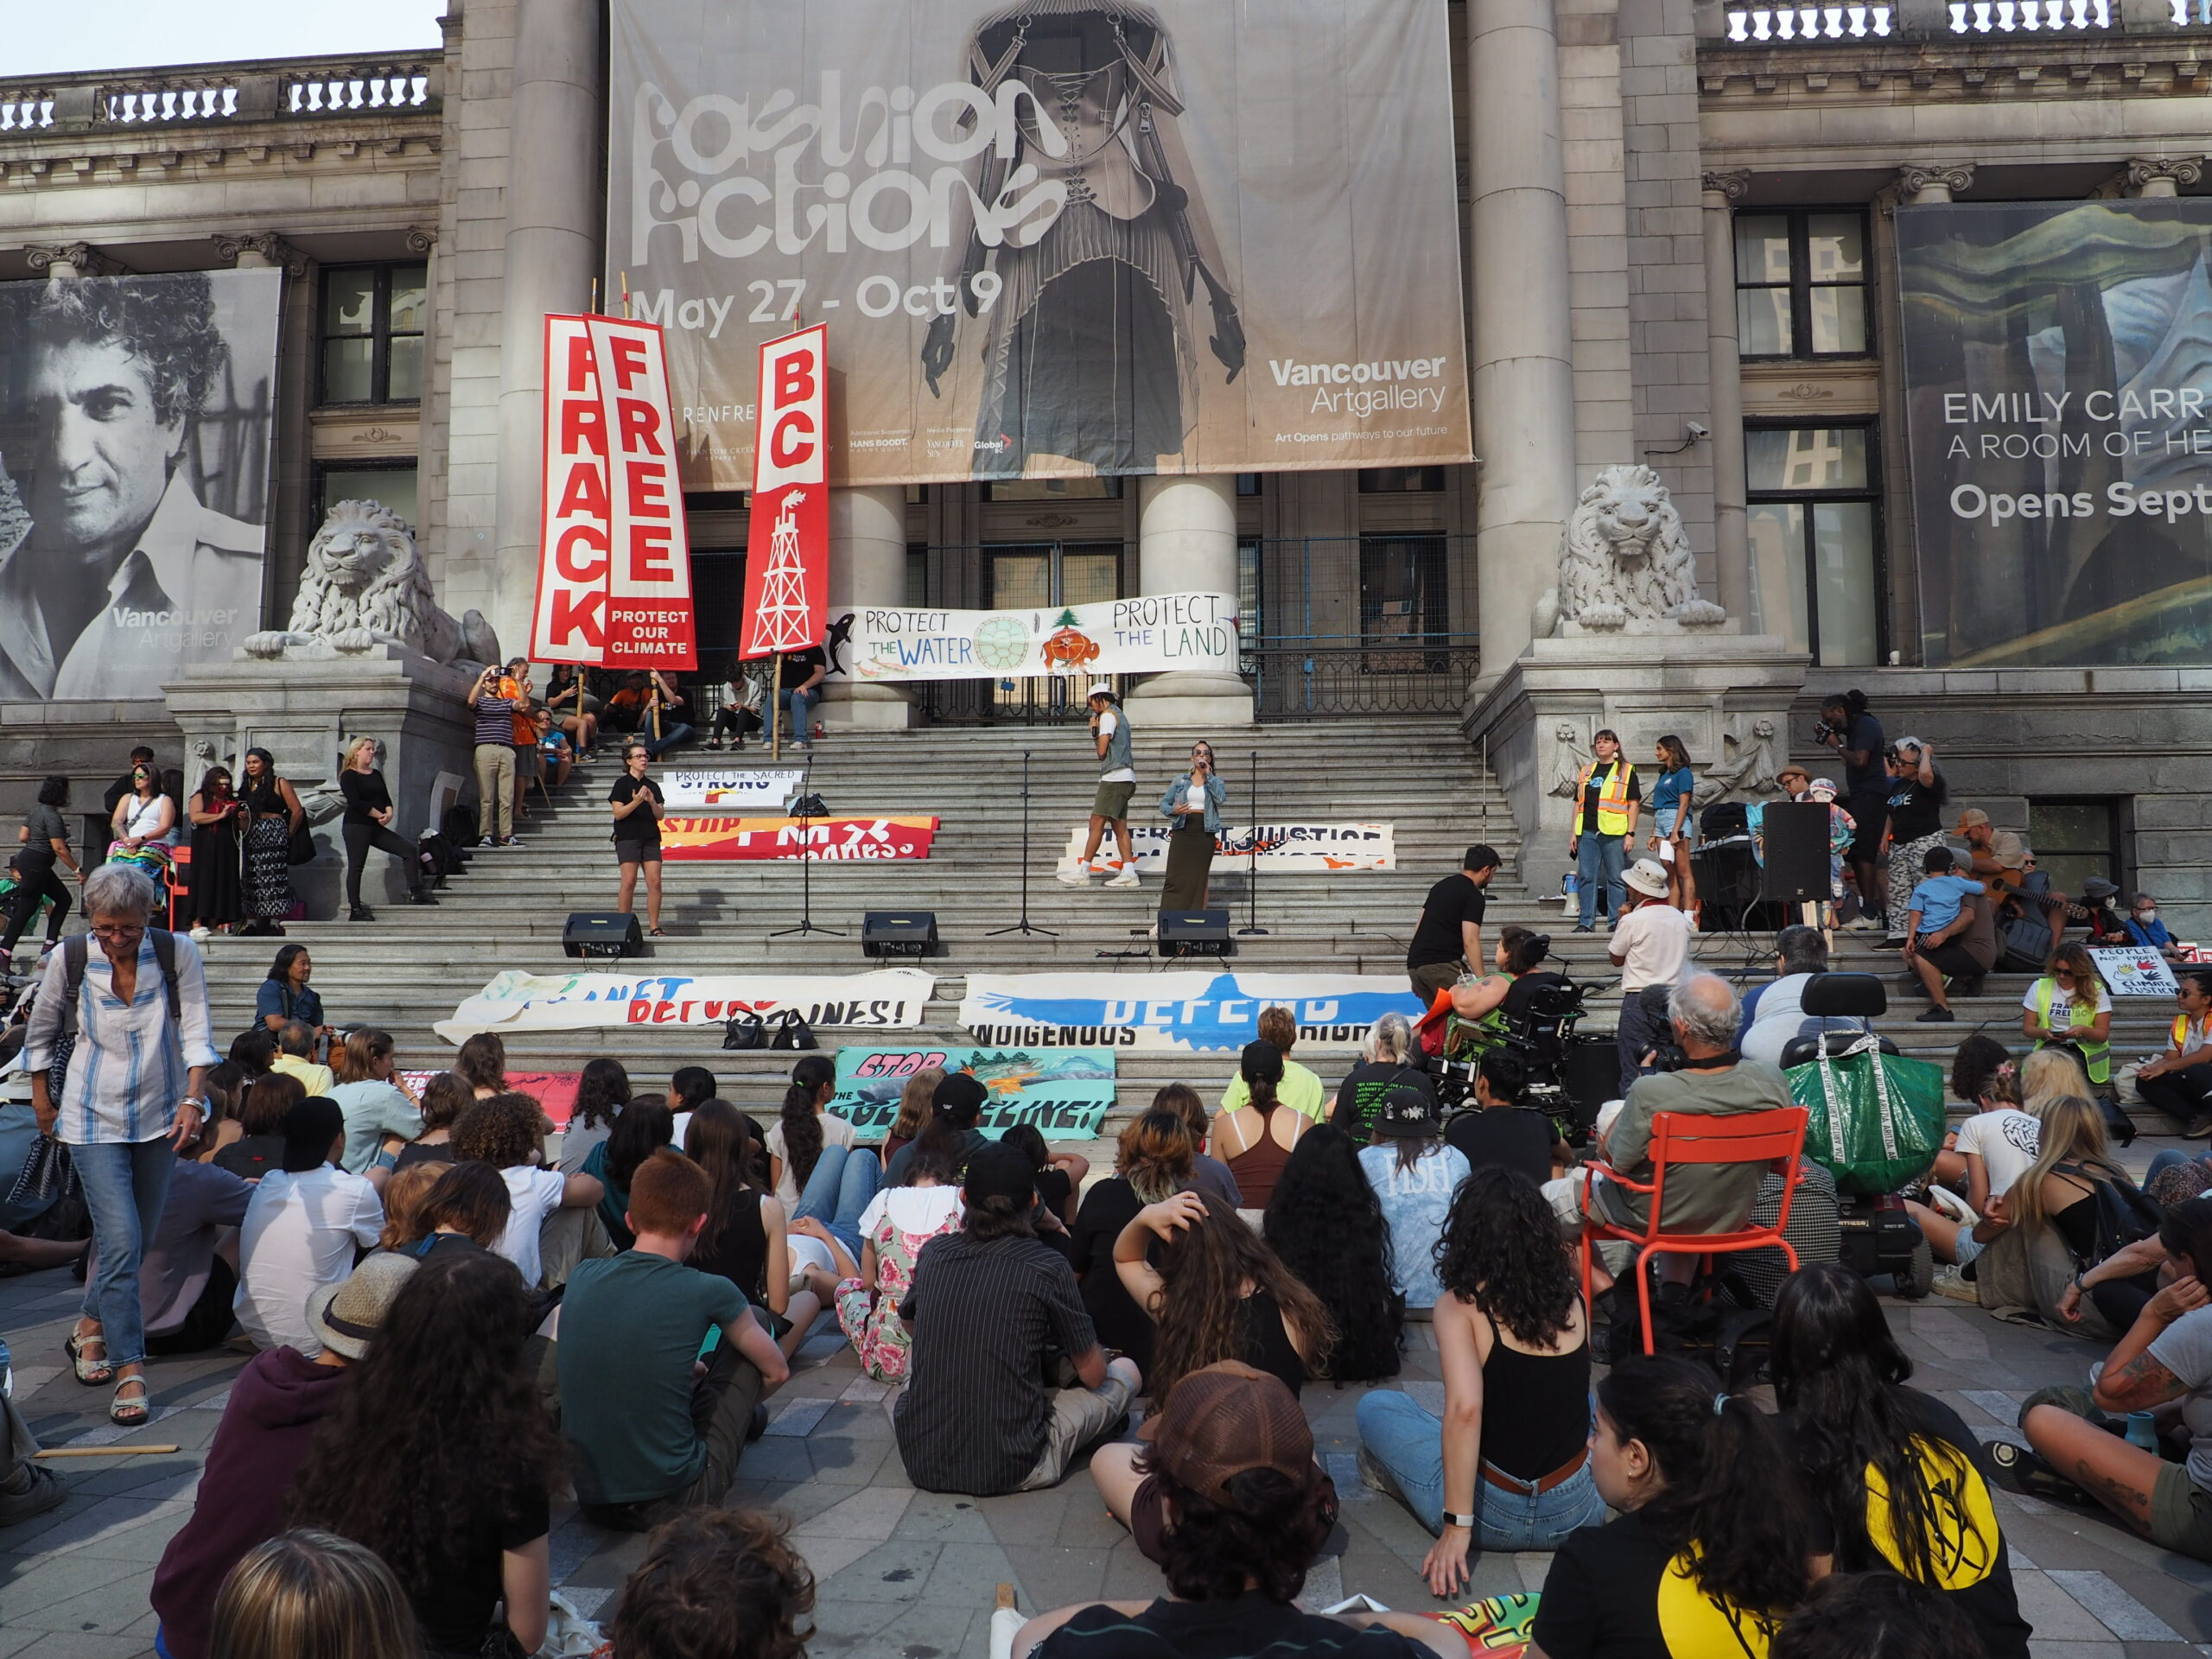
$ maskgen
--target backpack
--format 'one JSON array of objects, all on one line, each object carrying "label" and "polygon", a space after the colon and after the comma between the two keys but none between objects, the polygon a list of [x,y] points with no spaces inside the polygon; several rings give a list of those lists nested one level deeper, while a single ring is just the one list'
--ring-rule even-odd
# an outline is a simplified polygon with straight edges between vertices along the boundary
[{"label": "backpack", "polygon": [[2043,975],[2053,944],[2053,931],[2043,921],[2041,911],[2023,906],[2018,912],[2003,922],[1999,930],[2003,950],[1998,969],[2003,971]]},{"label": "backpack", "polygon": [[456,848],[474,848],[480,838],[480,818],[475,806],[457,803],[447,810],[441,821],[440,830],[443,836]]},{"label": "backpack", "polygon": [[417,856],[426,884],[435,887],[443,887],[451,875],[466,872],[466,859],[445,834],[427,830],[418,836]]},{"label": "backpack", "polygon": [[2052,1166],[2052,1173],[2071,1176],[2089,1185],[2094,1208],[2094,1255],[2089,1262],[2077,1262],[2077,1267],[2086,1268],[2104,1260],[2126,1247],[2156,1234],[2164,1217],[2161,1208],[2124,1176],[2090,1173],[2077,1164],[2062,1163]]}]

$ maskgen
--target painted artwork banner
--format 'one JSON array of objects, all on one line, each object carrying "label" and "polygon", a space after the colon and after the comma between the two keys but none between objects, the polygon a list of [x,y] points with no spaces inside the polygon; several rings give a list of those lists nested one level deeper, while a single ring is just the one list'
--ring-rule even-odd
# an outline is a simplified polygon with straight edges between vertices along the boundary
[{"label": "painted artwork banner", "polygon": [[1078,1046],[1161,1052],[1235,1052],[1255,1038],[1258,1013],[1269,1006],[1287,1007],[1296,1019],[1300,1049],[1347,1051],[1360,1047],[1376,1019],[1393,1011],[1416,1020],[1423,1010],[1402,976],[1173,972],[1140,975],[1116,974],[969,975],[958,1017],[962,1026],[985,1045]]},{"label": "painted artwork banner", "polygon": [[932,975],[910,968],[836,976],[639,975],[597,971],[550,975],[504,970],[457,1007],[454,1015],[433,1027],[438,1035],[456,1046],[475,1033],[582,1029],[614,1027],[717,1024],[747,1010],[764,1017],[791,1008],[816,1027],[850,1027],[893,1029],[918,1027],[935,985]]},{"label": "painted artwork banner", "polygon": [[935,817],[833,817],[802,821],[788,817],[702,817],[668,816],[661,823],[661,843],[664,859],[674,861],[874,861],[927,860],[938,822]]},{"label": "painted artwork banner", "polygon": [[667,809],[677,811],[740,814],[783,806],[797,791],[804,775],[800,768],[688,767],[671,768],[658,777]]},{"label": "painted artwork banner", "polygon": [[2177,984],[2170,966],[2158,950],[2140,950],[2132,947],[2090,947],[2089,953],[2099,975],[2115,998],[2126,997],[2159,998],[2170,1001],[2177,995]]},{"label": "painted artwork banner", "polygon": [[983,1084],[988,1094],[977,1127],[993,1135],[1021,1123],[1033,1124],[1047,1137],[1094,1138],[1116,1099],[1116,1056],[1110,1048],[918,1046],[904,1048],[841,1047],[837,1054],[836,1094],[828,1110],[850,1122],[866,1141],[887,1135],[896,1119],[906,1079],[928,1068],[969,1073]]},{"label": "painted artwork banner", "polygon": [[[1391,824],[1280,824],[1224,826],[1215,835],[1214,870],[1250,868],[1255,861],[1264,873],[1338,873],[1366,870],[1384,871],[1395,869],[1394,829]],[[1172,829],[1163,818],[1158,823],[1132,823],[1130,830],[1140,872],[1165,872]],[[1071,828],[1057,869],[1071,869],[1080,860],[1087,835],[1087,824]]]},{"label": "painted artwork banner", "polygon": [[1446,0],[1286,0],[1263,8],[1200,0],[1073,0],[1035,9],[990,0],[612,1],[607,270],[669,334],[687,490],[750,489],[764,396],[757,348],[803,322],[832,325],[830,483],[852,485],[1463,463],[1472,454]]},{"label": "painted artwork banner", "polygon": [[2181,197],[1903,207],[1896,217],[1924,661],[1930,666],[2200,665],[2212,662],[2212,200]]},{"label": "painted artwork banner", "polygon": [[[234,650],[261,629],[283,270],[251,269],[0,283],[0,562],[6,569],[7,601],[0,606],[0,702],[154,700],[192,664],[229,664]],[[87,607],[80,597],[115,581],[105,601]]]},{"label": "painted artwork banner", "polygon": [[1238,672],[1237,602],[1230,595],[1192,593],[1144,595],[1072,606],[988,611],[918,608],[862,608],[856,613],[834,677],[865,681],[992,679],[1057,675],[1084,677],[1182,670]]},{"label": "painted artwork banner", "polygon": [[[508,1090],[536,1097],[557,1129],[565,1129],[575,1108],[575,1097],[581,1080],[581,1072],[550,1072],[518,1070],[511,1067],[504,1073]],[[406,1071],[397,1074],[397,1079],[408,1095],[419,1103],[423,1090],[436,1072],[427,1071]]]}]

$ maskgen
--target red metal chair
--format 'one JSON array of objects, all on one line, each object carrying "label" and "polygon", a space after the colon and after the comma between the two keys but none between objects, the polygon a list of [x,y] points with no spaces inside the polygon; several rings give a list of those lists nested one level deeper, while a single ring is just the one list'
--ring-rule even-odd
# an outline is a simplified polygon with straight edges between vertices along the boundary
[{"label": "red metal chair", "polygon": [[191,887],[191,852],[188,845],[180,845],[172,849],[165,885],[168,931],[179,931],[180,906],[188,906],[184,913],[188,918]]},{"label": "red metal chair", "polygon": [[[1783,1237],[1795,1190],[1802,1179],[1799,1161],[1808,1115],[1806,1108],[1796,1107],[1728,1115],[1662,1112],[1655,1116],[1649,1150],[1655,1177],[1649,1184],[1637,1182],[1608,1168],[1595,1166],[1581,1192],[1583,1220],[1580,1246],[1581,1285],[1586,1307],[1590,1302],[1594,1245],[1608,1239],[1639,1244],[1635,1268],[1645,1354],[1653,1353],[1653,1327],[1648,1263],[1654,1253],[1670,1252],[1710,1255],[1757,1249],[1779,1248],[1794,1273],[1799,1265],[1795,1249]],[[1777,1217],[1771,1227],[1750,1227],[1719,1234],[1669,1234],[1660,1230],[1669,1165],[1765,1164],[1782,1160],[1787,1172]],[[1590,1194],[1601,1170],[1605,1179],[1625,1190],[1648,1195],[1649,1220],[1643,1232],[1631,1231],[1592,1212]]]}]

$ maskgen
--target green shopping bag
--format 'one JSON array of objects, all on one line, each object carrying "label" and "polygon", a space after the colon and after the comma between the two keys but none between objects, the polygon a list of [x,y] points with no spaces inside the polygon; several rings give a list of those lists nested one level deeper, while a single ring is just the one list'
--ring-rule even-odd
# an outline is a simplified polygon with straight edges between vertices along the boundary
[{"label": "green shopping bag", "polygon": [[1860,1036],[1842,1053],[1792,1067],[1787,1072],[1794,1102],[1809,1109],[1804,1153],[1832,1172],[1840,1192],[1874,1198],[1888,1193],[1925,1173],[1942,1147],[1946,1125],[1943,1070],[1935,1063],[1881,1053],[1876,1036]]}]

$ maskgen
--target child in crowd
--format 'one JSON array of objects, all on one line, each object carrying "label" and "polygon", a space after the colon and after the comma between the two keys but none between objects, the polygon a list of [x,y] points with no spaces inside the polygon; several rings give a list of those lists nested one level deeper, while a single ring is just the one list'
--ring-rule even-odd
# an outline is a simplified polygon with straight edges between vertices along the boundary
[{"label": "child in crowd", "polygon": [[1963,995],[1974,995],[1980,989],[1984,970],[1958,940],[1973,922],[1967,908],[1969,900],[1986,893],[1982,882],[1952,873],[1953,855],[1948,847],[1937,846],[1927,850],[1923,858],[1923,878],[1910,890],[1904,954],[1907,964],[1925,988],[1934,1006],[1917,1018],[1923,1024],[1955,1020],[1946,994],[1947,980],[1959,982]]}]

